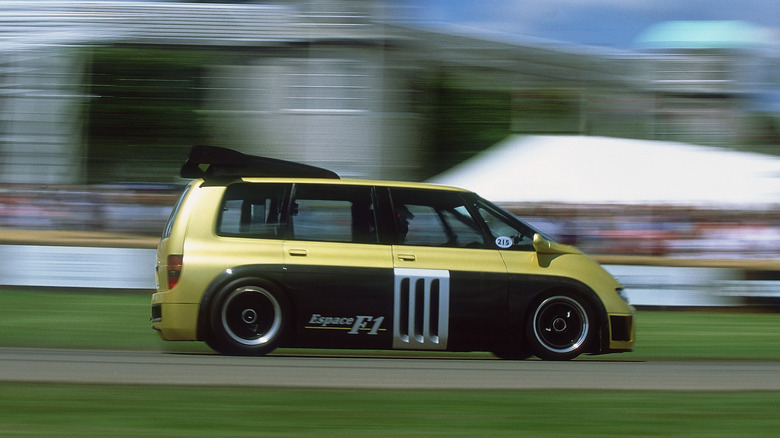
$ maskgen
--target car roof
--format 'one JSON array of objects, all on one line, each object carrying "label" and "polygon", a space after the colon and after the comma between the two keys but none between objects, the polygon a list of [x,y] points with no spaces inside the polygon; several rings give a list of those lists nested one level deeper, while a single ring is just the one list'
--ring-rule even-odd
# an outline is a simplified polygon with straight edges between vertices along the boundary
[{"label": "car roof", "polygon": [[470,191],[462,188],[427,183],[385,180],[355,179],[336,179],[314,178],[272,178],[244,177],[225,182],[225,185],[236,183],[237,181],[252,183],[306,183],[311,184],[334,185],[373,186],[396,188],[406,188],[445,191],[454,191],[466,193],[470,193]]}]

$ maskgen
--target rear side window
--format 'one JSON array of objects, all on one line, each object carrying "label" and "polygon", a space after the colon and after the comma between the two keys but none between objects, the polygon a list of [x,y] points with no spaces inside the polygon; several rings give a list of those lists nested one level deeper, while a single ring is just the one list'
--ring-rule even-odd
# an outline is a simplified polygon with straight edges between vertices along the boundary
[{"label": "rear side window", "polygon": [[306,184],[297,184],[290,219],[289,238],[299,240],[363,243],[377,243],[377,232],[375,211],[371,187],[361,186],[349,186]]},{"label": "rear side window", "polygon": [[282,239],[283,212],[287,195],[289,191],[289,185],[283,184],[266,184],[240,183],[231,185],[226,188],[219,215],[217,230],[219,236],[246,237],[278,239]]},{"label": "rear side window", "polygon": [[179,211],[183,202],[186,197],[192,186],[188,185],[184,190],[178,199],[172,210],[171,214],[164,228],[162,236],[163,239],[170,237],[173,227],[174,223],[178,216]]}]

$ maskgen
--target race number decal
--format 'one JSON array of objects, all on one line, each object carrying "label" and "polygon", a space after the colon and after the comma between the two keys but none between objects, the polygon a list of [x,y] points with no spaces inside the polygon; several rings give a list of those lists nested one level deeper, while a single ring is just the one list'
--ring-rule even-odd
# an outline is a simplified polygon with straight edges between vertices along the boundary
[{"label": "race number decal", "polygon": [[513,239],[509,237],[504,236],[500,236],[496,238],[495,242],[498,247],[504,249],[510,248],[513,244]]}]

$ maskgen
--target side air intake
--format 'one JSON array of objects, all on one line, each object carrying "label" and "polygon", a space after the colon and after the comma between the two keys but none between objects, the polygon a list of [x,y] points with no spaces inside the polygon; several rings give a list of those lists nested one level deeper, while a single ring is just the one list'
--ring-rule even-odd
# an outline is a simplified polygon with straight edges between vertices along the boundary
[{"label": "side air intake", "polygon": [[449,272],[444,270],[404,269],[396,268],[395,273],[394,303],[393,348],[406,349],[444,350],[447,346],[449,317]]}]

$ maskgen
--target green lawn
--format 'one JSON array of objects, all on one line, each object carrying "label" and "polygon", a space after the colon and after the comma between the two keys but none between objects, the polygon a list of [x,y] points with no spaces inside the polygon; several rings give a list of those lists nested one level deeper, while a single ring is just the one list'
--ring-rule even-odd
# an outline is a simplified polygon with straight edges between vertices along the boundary
[{"label": "green lawn", "polygon": [[[167,436],[172,437],[367,437],[499,437],[508,436],[557,437],[612,436],[748,437],[769,436],[780,430],[780,391],[751,392],[569,391],[357,390],[116,385],[91,385],[0,382],[0,437],[50,436],[111,437]],[[202,343],[165,343],[149,327],[149,293],[88,293],[0,289],[0,347],[27,347],[206,351]],[[639,311],[636,352],[596,357],[600,360],[779,360],[780,313],[708,311]],[[470,356],[493,358],[485,352]]]}]

